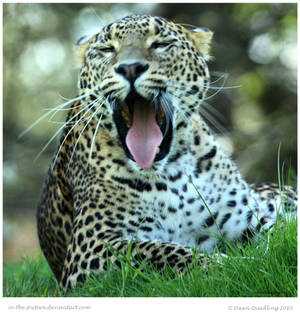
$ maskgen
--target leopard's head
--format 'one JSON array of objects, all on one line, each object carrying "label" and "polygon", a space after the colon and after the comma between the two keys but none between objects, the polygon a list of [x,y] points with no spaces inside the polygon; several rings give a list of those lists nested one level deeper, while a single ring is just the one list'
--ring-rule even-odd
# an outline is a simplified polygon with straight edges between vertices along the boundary
[{"label": "leopard's head", "polygon": [[208,58],[209,48],[212,33],[206,29],[196,29],[190,30],[180,25],[168,21],[163,18],[144,15],[132,15],[119,20],[104,27],[99,33],[88,39],[84,38],[80,39],[77,46],[81,57],[82,63],[79,82],[80,94],[88,95],[93,102],[93,110],[98,113],[104,113],[113,123],[113,127],[110,131],[111,137],[117,137],[127,157],[144,169],[150,168],[157,161],[165,159],[169,154],[176,137],[176,128],[181,121],[186,121],[191,114],[196,111],[204,97],[209,85],[209,74],[206,62]]}]

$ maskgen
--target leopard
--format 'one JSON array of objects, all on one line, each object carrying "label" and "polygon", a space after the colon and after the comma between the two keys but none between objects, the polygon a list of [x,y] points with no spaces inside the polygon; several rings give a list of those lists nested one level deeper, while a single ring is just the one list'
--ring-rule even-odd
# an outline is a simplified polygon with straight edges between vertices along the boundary
[{"label": "leopard", "polygon": [[80,37],[75,46],[80,62],[77,97],[63,104],[60,108],[68,111],[66,121],[62,126],[57,148],[44,181],[37,211],[37,229],[41,249],[62,290],[69,290],[86,281],[88,275],[105,273],[112,266],[121,267],[121,256],[130,248],[133,268],[138,268],[139,264],[152,265],[163,273],[168,267],[181,274],[196,259],[200,268],[207,264],[207,257],[214,259],[214,251],[224,239],[242,243],[249,239],[255,239],[262,231],[271,230],[279,218],[285,217],[288,208],[291,213],[296,213],[297,198],[295,188],[273,184],[248,184],[232,159],[220,146],[215,134],[201,115],[201,107],[210,87],[210,73],[208,67],[213,32],[206,28],[189,27],[160,17],[134,14],[105,25],[96,35]]}]

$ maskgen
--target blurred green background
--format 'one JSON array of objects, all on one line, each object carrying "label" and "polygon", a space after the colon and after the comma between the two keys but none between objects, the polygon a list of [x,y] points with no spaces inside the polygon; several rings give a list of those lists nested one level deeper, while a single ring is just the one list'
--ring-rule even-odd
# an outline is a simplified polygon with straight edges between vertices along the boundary
[{"label": "blurred green background", "polygon": [[[252,182],[267,181],[277,181],[277,157],[278,147],[281,142],[281,161],[286,167],[291,166],[296,174],[297,153],[297,4],[279,3],[196,4],[140,3],[130,4],[7,4],[3,4],[3,77],[4,81],[3,92],[3,129],[4,151],[3,155],[4,237],[4,262],[38,251],[38,245],[35,226],[35,210],[42,183],[58,140],[53,141],[35,163],[34,160],[47,142],[61,125],[44,120],[19,140],[18,135],[45,113],[46,109],[56,106],[64,101],[63,97],[72,98],[76,96],[78,69],[72,46],[80,36],[97,32],[105,25],[119,18],[133,13],[159,15],[177,22],[210,28],[215,33],[212,48],[213,58],[209,65],[213,76],[214,86],[240,87],[211,91],[215,95],[206,101],[210,104],[205,107],[214,118],[212,124],[221,141],[237,162],[248,181]],[[55,121],[63,121],[65,117],[56,115]]]}]

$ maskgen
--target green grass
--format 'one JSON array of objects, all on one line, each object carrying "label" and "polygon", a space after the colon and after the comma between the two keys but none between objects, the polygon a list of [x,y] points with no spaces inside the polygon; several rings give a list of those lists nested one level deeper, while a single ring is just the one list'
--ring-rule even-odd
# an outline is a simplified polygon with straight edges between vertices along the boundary
[{"label": "green grass", "polygon": [[182,276],[169,269],[162,275],[150,266],[143,266],[144,273],[132,268],[125,258],[121,269],[113,269],[106,273],[89,277],[85,283],[71,292],[66,293],[62,292],[57,288],[57,284],[51,271],[42,255],[34,258],[27,258],[21,263],[8,264],[4,266],[3,279],[3,295],[7,297],[62,297],[66,296],[85,297],[101,296],[106,297],[244,297],[297,297],[297,221],[293,220],[284,225],[276,225],[267,242],[267,237],[256,243],[237,247],[227,246],[227,257],[220,262],[213,261],[207,271],[195,266],[189,267]]}]

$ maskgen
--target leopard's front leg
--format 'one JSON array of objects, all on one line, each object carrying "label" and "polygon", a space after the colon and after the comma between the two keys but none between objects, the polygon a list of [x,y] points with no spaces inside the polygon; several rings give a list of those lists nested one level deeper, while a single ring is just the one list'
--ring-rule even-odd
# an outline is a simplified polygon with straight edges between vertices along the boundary
[{"label": "leopard's front leg", "polygon": [[[106,271],[108,267],[108,261],[116,266],[120,267],[122,257],[126,257],[129,245],[130,248],[133,266],[137,268],[137,262],[151,264],[155,266],[162,271],[168,266],[178,271],[182,271],[186,265],[191,264],[194,253],[192,249],[172,243],[151,241],[135,241],[134,234],[131,241],[126,234],[127,228],[133,226],[127,226],[127,220],[113,220],[113,208],[101,209],[88,208],[84,205],[81,210],[77,214],[74,221],[72,237],[67,250],[62,276],[60,282],[60,287],[65,290],[74,287],[77,282],[83,282],[89,272],[95,272]],[[203,264],[204,255],[198,254],[199,265]],[[138,233],[138,225],[135,232]]]},{"label": "leopard's front leg", "polygon": [[[120,257],[125,257],[130,242],[120,240],[118,235],[111,233],[106,238],[97,241],[91,249],[85,241],[79,248],[75,237],[69,248],[63,271],[63,275],[59,286],[64,290],[69,289],[75,286],[77,282],[81,282],[85,281],[86,275],[92,272],[106,271],[108,266],[108,261],[113,264],[119,267],[121,266]],[[149,241],[145,242],[133,242],[130,244],[132,257],[134,262],[132,267],[138,267],[137,262],[153,264],[159,270],[163,271],[167,265],[178,271],[183,271],[185,266],[191,264],[193,255],[192,249],[169,243],[163,243]],[[204,255],[199,254],[199,264],[203,261]],[[79,251],[75,252],[77,248]]]}]

